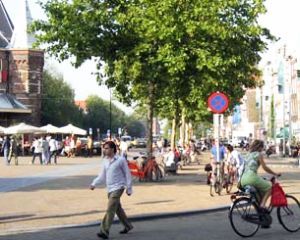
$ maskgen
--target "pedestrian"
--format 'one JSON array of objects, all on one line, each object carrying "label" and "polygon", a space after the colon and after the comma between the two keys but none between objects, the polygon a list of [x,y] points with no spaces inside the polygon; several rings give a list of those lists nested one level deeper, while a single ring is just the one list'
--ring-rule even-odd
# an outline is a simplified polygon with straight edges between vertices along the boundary
[{"label": "pedestrian", "polygon": [[104,239],[108,239],[109,235],[109,231],[115,215],[116,213],[120,221],[124,225],[124,229],[119,234],[125,234],[134,228],[129,221],[121,205],[120,199],[125,189],[128,196],[132,195],[132,183],[130,171],[128,167],[127,161],[122,156],[116,155],[117,151],[116,144],[112,141],[106,141],[103,147],[104,152],[103,163],[101,170],[99,174],[92,182],[89,189],[93,190],[97,184],[101,184],[106,183],[108,194],[108,206],[100,227],[100,232],[96,234],[100,238]]},{"label": "pedestrian", "polygon": [[228,144],[227,147],[228,152],[227,156],[227,160],[225,164],[226,164],[227,168],[224,169],[227,170],[227,174],[228,173],[230,168],[232,168],[236,175],[239,182],[244,169],[244,160],[240,153],[235,149],[234,149],[232,145]]},{"label": "pedestrian", "polygon": [[91,136],[88,136],[87,141],[87,151],[88,157],[92,157],[93,153],[93,140]]},{"label": "pedestrian", "polygon": [[18,143],[17,138],[16,136],[12,136],[10,142],[11,143],[10,146],[8,161],[8,164],[10,164],[12,157],[14,157],[15,165],[18,165],[19,148],[19,144]]},{"label": "pedestrian", "polygon": [[4,136],[4,139],[2,145],[1,152],[3,152],[4,160],[6,165],[9,165],[9,155],[10,147],[11,145],[10,140],[8,136]]},{"label": "pedestrian", "polygon": [[39,158],[41,166],[43,164],[42,159],[42,138],[38,139],[37,137],[36,140],[35,138],[31,147],[33,153],[33,157],[31,163],[32,164],[34,164],[36,156],[40,157]]},{"label": "pedestrian", "polygon": [[120,146],[119,145],[120,149],[120,155],[126,159],[127,161],[128,146],[128,144],[126,140],[125,139],[121,139]]},{"label": "pedestrian", "polygon": [[47,165],[49,161],[50,152],[49,151],[49,142],[47,141],[45,136],[43,137],[42,138],[42,160],[44,165]]},{"label": "pedestrian", "polygon": [[58,146],[58,142],[54,137],[53,139],[52,135],[49,141],[49,146],[50,154],[48,164],[51,164],[51,158],[54,157],[54,164],[57,164],[57,158]]}]

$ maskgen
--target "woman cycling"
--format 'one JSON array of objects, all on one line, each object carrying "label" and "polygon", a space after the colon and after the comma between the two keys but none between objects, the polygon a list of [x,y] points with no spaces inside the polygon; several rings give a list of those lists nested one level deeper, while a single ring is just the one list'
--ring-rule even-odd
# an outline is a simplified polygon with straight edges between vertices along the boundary
[{"label": "woman cycling", "polygon": [[238,151],[234,149],[232,145],[228,144],[227,147],[228,152],[226,164],[228,173],[231,167],[232,169],[235,174],[234,176],[237,176],[239,181],[244,168],[244,160],[243,158]]},{"label": "woman cycling", "polygon": [[243,187],[247,185],[250,185],[255,187],[260,194],[262,198],[260,203],[260,207],[262,211],[266,212],[265,208],[266,202],[269,197],[271,194],[271,182],[262,178],[262,177],[258,176],[257,170],[261,165],[265,172],[277,176],[281,175],[278,173],[276,173],[267,166],[265,162],[263,157],[262,152],[264,149],[264,142],[260,140],[254,140],[250,147],[249,152],[245,160],[244,172],[243,173],[241,179],[241,186]]}]

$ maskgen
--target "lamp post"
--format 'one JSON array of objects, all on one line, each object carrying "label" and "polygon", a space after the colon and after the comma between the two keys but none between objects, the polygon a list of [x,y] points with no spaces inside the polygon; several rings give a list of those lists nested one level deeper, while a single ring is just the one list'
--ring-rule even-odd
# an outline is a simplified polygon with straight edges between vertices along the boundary
[{"label": "lamp post", "polygon": [[292,141],[292,103],[293,85],[293,79],[294,73],[293,75],[294,69],[294,65],[296,61],[297,60],[290,55],[287,59],[289,63],[290,71],[290,76],[289,81],[290,79],[289,94],[289,120],[288,118],[289,124],[289,154],[291,157],[292,153],[291,149]]},{"label": "lamp post", "polygon": [[112,135],[111,131],[112,133],[112,99],[111,92],[111,88],[109,89],[110,93],[110,106],[109,104],[110,108],[110,112],[109,123],[110,128],[109,137],[110,141],[112,136]]}]

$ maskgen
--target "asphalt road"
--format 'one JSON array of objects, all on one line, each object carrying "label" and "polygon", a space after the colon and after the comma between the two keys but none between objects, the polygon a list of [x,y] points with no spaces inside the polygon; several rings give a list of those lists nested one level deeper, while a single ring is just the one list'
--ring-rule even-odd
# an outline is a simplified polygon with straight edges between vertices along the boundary
[{"label": "asphalt road", "polygon": [[[111,230],[110,239],[147,240],[161,240],[165,239],[180,240],[193,240],[206,239],[211,240],[230,239],[232,240],[243,239],[235,234],[232,229],[228,220],[227,211],[222,212],[219,212],[189,216],[185,217],[167,218],[148,221],[142,221],[134,222],[134,227],[133,231],[126,235],[121,235],[117,232],[122,228],[119,224],[114,224]],[[96,235],[99,227],[83,227],[81,228],[57,229],[39,232],[24,233],[20,233],[16,235],[7,235],[0,238],[4,240],[28,240],[35,239],[44,240],[57,239],[64,240],[99,239]],[[252,239],[277,240],[294,240],[300,238],[300,231],[296,233],[290,233],[283,229],[281,225],[278,222],[275,216],[273,216],[274,221],[272,227],[269,229],[260,229]]]}]

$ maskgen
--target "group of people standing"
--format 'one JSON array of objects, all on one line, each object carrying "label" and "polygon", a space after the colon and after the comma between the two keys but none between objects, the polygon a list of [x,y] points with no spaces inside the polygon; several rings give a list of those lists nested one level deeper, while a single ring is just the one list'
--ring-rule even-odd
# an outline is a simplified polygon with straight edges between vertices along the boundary
[{"label": "group of people standing", "polygon": [[33,157],[30,163],[34,164],[36,156],[37,158],[38,156],[41,165],[44,164],[44,165],[51,164],[51,160],[53,156],[54,165],[55,164],[57,164],[58,152],[60,148],[60,147],[57,140],[51,136],[44,137],[42,136],[39,138],[35,138],[31,147],[31,151],[33,152]]}]

